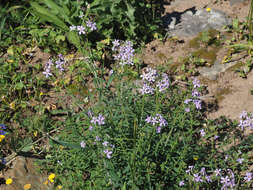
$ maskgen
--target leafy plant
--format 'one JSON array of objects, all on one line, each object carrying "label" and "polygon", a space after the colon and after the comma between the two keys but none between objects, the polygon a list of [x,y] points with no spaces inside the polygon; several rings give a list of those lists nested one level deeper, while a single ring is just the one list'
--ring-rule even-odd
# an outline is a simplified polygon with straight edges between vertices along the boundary
[{"label": "leafy plant", "polygon": [[91,12],[96,18],[98,24],[104,30],[100,32],[108,38],[115,39],[129,39],[135,41],[146,41],[150,40],[153,36],[154,32],[158,30],[160,22],[159,22],[162,10],[159,6],[163,5],[161,1],[133,0],[131,1],[127,0],[123,1],[124,0],[95,0],[91,5]]}]

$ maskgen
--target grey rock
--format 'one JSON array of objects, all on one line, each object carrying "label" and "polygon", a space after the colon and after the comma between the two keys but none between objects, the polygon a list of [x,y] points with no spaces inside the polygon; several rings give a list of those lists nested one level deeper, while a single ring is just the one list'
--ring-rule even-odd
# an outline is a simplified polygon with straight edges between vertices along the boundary
[{"label": "grey rock", "polygon": [[221,64],[219,60],[218,62],[217,59],[214,64],[210,67],[204,67],[199,69],[199,72],[202,76],[207,78],[211,80],[216,80],[218,75],[223,72],[224,72],[228,69],[235,65],[236,63],[237,65],[237,61]]},{"label": "grey rock", "polygon": [[[206,31],[210,29],[212,29],[221,30],[224,26],[232,24],[232,20],[223,12],[219,10],[213,9],[209,12],[204,9],[199,9],[194,15],[192,11],[188,11],[181,15],[181,18],[179,23],[175,25],[171,26],[171,24],[169,24],[168,32],[169,36],[189,37],[193,37],[197,35],[199,32]],[[175,23],[174,19],[173,21],[173,25]]]},{"label": "grey rock", "polygon": [[232,6],[238,3],[242,3],[247,1],[249,0],[230,0],[230,6]]}]

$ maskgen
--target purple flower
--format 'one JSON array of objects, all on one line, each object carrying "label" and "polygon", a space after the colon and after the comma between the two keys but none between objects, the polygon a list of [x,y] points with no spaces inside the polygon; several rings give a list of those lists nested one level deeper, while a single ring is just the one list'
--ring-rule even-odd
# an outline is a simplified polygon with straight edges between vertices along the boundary
[{"label": "purple flower", "polygon": [[220,171],[221,173],[221,169],[217,169],[214,171],[215,175],[216,176],[220,176],[221,175]]},{"label": "purple flower", "polygon": [[120,44],[119,40],[116,40],[116,39],[111,43],[113,44],[112,51],[116,51],[116,47],[117,49],[120,45]]},{"label": "purple flower", "polygon": [[183,180],[179,182],[179,186],[184,186],[185,185]]},{"label": "purple flower", "polygon": [[108,146],[108,141],[105,141],[101,144],[103,144],[103,146]]},{"label": "purple flower", "polygon": [[103,114],[99,114],[99,116],[97,117],[93,116],[91,122],[91,124],[92,122],[95,126],[96,124],[101,125],[105,124],[104,120],[106,119],[101,115]]},{"label": "purple flower", "polygon": [[238,158],[236,161],[241,164],[243,164],[241,163],[245,160],[242,158]]},{"label": "purple flower", "polygon": [[159,92],[163,92],[165,90],[169,88],[169,80],[167,74],[163,74],[163,79],[157,83],[157,87],[159,88]]},{"label": "purple flower", "polygon": [[112,75],[114,71],[111,69],[109,72],[109,76],[111,76]]},{"label": "purple flower", "polygon": [[166,126],[168,124],[166,120],[163,118],[161,114],[156,114],[156,118],[157,118],[160,126],[163,127],[161,126]]},{"label": "purple flower", "polygon": [[112,151],[110,151],[107,149],[103,151],[105,152],[103,153],[105,153],[107,158],[110,159],[111,157]]},{"label": "purple flower", "polygon": [[192,96],[195,97],[199,97],[200,95],[200,94],[197,90],[193,90],[192,92]]},{"label": "purple flower", "polygon": [[153,126],[158,123],[157,118],[156,117],[152,117],[151,122]]},{"label": "purple flower", "polygon": [[200,130],[200,134],[203,138],[206,134],[204,129],[203,129]]},{"label": "purple flower", "polygon": [[79,35],[84,34],[86,33],[85,28],[84,26],[77,26],[77,28]]},{"label": "purple flower", "polygon": [[97,135],[95,140],[97,141],[100,141],[102,139],[98,136]]},{"label": "purple flower", "polygon": [[145,121],[148,123],[151,123],[152,117],[150,116],[148,116]]},{"label": "purple flower", "polygon": [[153,88],[147,84],[145,82],[143,86],[140,90],[139,90],[142,95],[147,94],[153,94],[154,92],[154,88]]},{"label": "purple flower", "polygon": [[5,131],[1,130],[0,131],[0,135],[5,135],[7,133]]},{"label": "purple flower", "polygon": [[52,76],[51,69],[51,65],[52,67],[53,63],[51,59],[49,59],[45,66],[44,70],[45,68],[45,71],[43,73],[46,77],[47,78],[51,76]]},{"label": "purple flower", "polygon": [[118,54],[113,55],[114,59],[119,62],[120,65],[133,65],[134,63],[133,64],[134,51],[132,42],[128,41],[126,41],[126,42],[116,48],[117,47],[113,46],[113,51],[114,51]]},{"label": "purple flower", "polygon": [[73,31],[77,29],[77,27],[73,25],[71,26],[70,27],[70,31]]},{"label": "purple flower", "polygon": [[183,102],[186,104],[187,104],[193,100],[191,99],[187,99]]},{"label": "purple flower", "polygon": [[81,141],[80,145],[83,149],[84,148],[86,147],[86,143],[83,141]]},{"label": "purple flower", "polygon": [[193,101],[195,105],[196,109],[201,109],[201,100],[193,100]]},{"label": "purple flower", "polygon": [[206,175],[206,171],[204,167],[202,167],[200,171],[201,175],[204,176]]},{"label": "purple flower", "polygon": [[196,88],[200,87],[200,82],[196,77],[192,82],[194,86],[194,88]]},{"label": "purple flower", "polygon": [[227,186],[229,184],[230,180],[228,176],[224,177],[221,177],[221,183]]},{"label": "purple flower", "polygon": [[158,75],[156,70],[151,68],[146,68],[145,72],[141,75],[142,80],[145,80],[151,83],[155,82],[156,79]]},{"label": "purple flower", "polygon": [[86,22],[86,26],[90,28],[91,31],[97,30],[96,23],[89,20]]},{"label": "purple flower", "polygon": [[193,174],[194,178],[194,181],[197,182],[203,182],[203,181],[200,175],[198,174]]},{"label": "purple flower", "polygon": [[92,131],[93,130],[93,126],[89,126],[89,130]]},{"label": "purple flower", "polygon": [[189,174],[192,170],[194,167],[195,166],[188,166],[188,170],[186,170],[186,173]]},{"label": "purple flower", "polygon": [[42,72],[45,76],[47,78],[51,76],[52,76],[52,74],[49,68],[45,68],[47,69],[43,72]]},{"label": "purple flower", "polygon": [[63,66],[65,63],[64,59],[62,60],[61,58],[59,59],[54,63],[56,64],[56,68],[60,70],[60,71],[64,71]]},{"label": "purple flower", "polygon": [[0,128],[4,130],[6,129],[6,125],[4,124],[0,124]]},{"label": "purple flower", "polygon": [[252,179],[252,173],[251,172],[247,172],[245,178],[244,176],[244,180],[247,182],[250,182]]},{"label": "purple flower", "polygon": [[98,118],[97,119],[98,125],[102,125],[105,124],[104,120],[106,119],[101,115],[103,114],[99,114]]},{"label": "purple flower", "polygon": [[1,158],[1,164],[5,165],[6,164],[6,160],[3,158]]},{"label": "purple flower", "polygon": [[208,182],[212,182],[211,176],[205,176],[206,181]]},{"label": "purple flower", "polygon": [[90,117],[91,119],[92,115],[92,112],[89,110],[87,113],[88,117]]},{"label": "purple flower", "polygon": [[239,128],[240,126],[241,130],[244,130],[244,128],[250,128],[252,131],[253,127],[253,114],[250,115],[250,117],[246,111],[243,111],[240,116],[241,120],[240,119]]},{"label": "purple flower", "polygon": [[156,129],[156,132],[159,133],[161,132],[161,127],[159,125]]},{"label": "purple flower", "polygon": [[246,118],[248,114],[246,113],[248,112],[244,111],[240,114],[240,119],[242,119]]},{"label": "purple flower", "polygon": [[185,112],[190,112],[190,108],[188,106],[186,109],[185,107]]},{"label": "purple flower", "polygon": [[216,140],[220,137],[217,135],[216,135],[214,136],[214,140]]}]

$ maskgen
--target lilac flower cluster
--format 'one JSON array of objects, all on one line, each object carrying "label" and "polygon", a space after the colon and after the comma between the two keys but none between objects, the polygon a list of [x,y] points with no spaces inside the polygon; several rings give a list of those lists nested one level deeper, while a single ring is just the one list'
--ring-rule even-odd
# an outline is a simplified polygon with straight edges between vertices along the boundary
[{"label": "lilac flower cluster", "polygon": [[56,68],[60,70],[61,72],[64,71],[63,66],[65,63],[65,62],[64,58],[62,54],[59,54],[58,57],[59,57],[57,61],[55,61]]},{"label": "lilac flower cluster", "polygon": [[91,122],[92,123],[95,125],[98,124],[96,125],[101,125],[105,124],[104,120],[106,119],[101,115],[103,114],[99,114],[99,116],[97,117],[93,116]]},{"label": "lilac flower cluster", "polygon": [[108,159],[110,159],[112,154],[112,150],[114,147],[115,146],[111,144],[110,145],[108,141],[104,141],[102,144],[106,149],[103,151]]},{"label": "lilac flower cluster", "polygon": [[[59,54],[58,56],[58,60],[55,61],[55,66],[60,72],[64,71],[63,65],[64,67],[65,62],[64,58],[62,54]],[[54,64],[52,60],[50,59],[49,59],[44,68],[44,72],[43,73],[45,76],[47,78],[51,76],[52,76],[51,69]]]},{"label": "lilac flower cluster", "polygon": [[97,30],[96,23],[91,21],[92,20],[88,20],[87,22],[86,20],[86,27],[81,25],[77,26],[74,25],[70,26],[70,31],[78,31],[78,33],[79,35],[86,34],[87,30],[87,28],[91,31]]},{"label": "lilac flower cluster", "polygon": [[93,31],[97,30],[96,23],[91,21],[92,20],[88,20],[87,22],[86,20],[86,25],[89,29],[90,28],[91,31]]},{"label": "lilac flower cluster", "polygon": [[[190,177],[190,179],[197,183],[211,183],[212,181],[211,175],[208,175],[205,168],[203,166],[199,172],[194,172],[193,169],[194,171],[194,166],[188,166],[188,170],[187,168],[186,172]],[[180,180],[179,186],[181,186],[185,185],[185,183],[183,179],[181,182]]]},{"label": "lilac flower cluster", "polygon": [[220,176],[220,182],[222,185],[222,186],[221,190],[227,190],[228,188],[232,188],[236,186],[234,173],[233,172],[231,169],[227,169],[226,173],[225,171],[226,175],[225,173],[226,176]]},{"label": "lilac flower cluster", "polygon": [[44,70],[45,70],[43,73],[46,77],[47,78],[51,76],[52,76],[51,69],[51,65],[52,67],[53,63],[51,59],[49,59],[49,60],[45,66]]},{"label": "lilac flower cluster", "polygon": [[141,76],[143,83],[143,85],[141,89],[139,89],[139,90],[142,95],[147,94],[154,94],[155,90],[156,87],[160,93],[161,92],[162,92],[169,88],[170,83],[168,75],[164,73],[162,75],[162,79],[158,81],[156,80],[159,78],[159,74],[158,74],[157,70],[150,68],[146,68],[142,75]]},{"label": "lilac flower cluster", "polygon": [[[200,110],[202,108],[201,104],[201,100],[197,98],[201,95],[197,88],[201,87],[199,80],[195,78],[192,82],[193,84],[193,88],[194,88],[192,92],[192,97],[194,98],[190,99],[187,99],[183,102],[187,105],[191,102],[193,102],[195,105],[196,109]],[[188,107],[186,107],[185,110],[186,112],[190,112],[190,108]]]},{"label": "lilac flower cluster", "polygon": [[4,131],[6,128],[7,127],[3,124],[0,124],[0,135],[5,135],[7,133]]},{"label": "lilac flower cluster", "polygon": [[157,77],[158,77],[158,73],[157,70],[150,68],[146,68],[145,72],[143,72],[143,73],[140,77],[143,79],[141,80],[145,80],[151,83],[154,83]]},{"label": "lilac flower cluster", "polygon": [[252,172],[248,172],[245,174],[244,181],[246,182],[250,182],[252,179]]},{"label": "lilac flower cluster", "polygon": [[[214,181],[212,180],[218,180],[220,185],[222,185],[221,190],[225,190],[232,189],[236,186],[235,180],[235,176],[232,170],[231,169],[223,170],[219,169],[215,169],[212,173],[213,174],[207,174],[206,170],[203,166],[200,171],[196,172],[194,172],[194,166],[188,166],[188,168],[185,172],[189,175],[189,179],[187,180],[192,180],[193,182],[200,183],[210,183]],[[252,179],[252,174],[251,172],[247,172],[245,175],[244,180],[246,183],[251,181]],[[179,186],[184,186],[185,184],[185,180],[181,180],[179,183]]]},{"label": "lilac flower cluster", "polygon": [[246,128],[250,128],[250,130],[253,130],[253,114],[248,113],[245,111],[243,111],[240,116],[240,120],[241,119],[239,124],[239,128],[240,126],[241,130],[244,130]]},{"label": "lilac flower cluster", "polygon": [[147,117],[145,121],[149,124],[153,124],[151,125],[156,126],[156,132],[159,133],[161,132],[162,127],[166,126],[168,124],[166,120],[163,118],[161,114],[156,114],[156,116],[155,117],[149,116]]},{"label": "lilac flower cluster", "polygon": [[86,147],[86,143],[83,141],[81,141],[80,144],[81,148],[85,148]]},{"label": "lilac flower cluster", "polygon": [[115,40],[111,43],[113,43],[112,51],[116,52],[115,53],[113,56],[116,61],[119,61],[119,64],[122,65],[131,65],[135,64],[133,62],[134,52],[133,45],[131,41],[121,42],[119,40]]},{"label": "lilac flower cluster", "polygon": [[150,86],[146,83],[144,83],[142,88],[139,90],[142,95],[147,94],[154,94],[155,89]]},{"label": "lilac flower cluster", "polygon": [[169,79],[167,74],[163,73],[162,76],[163,77],[161,81],[158,81],[157,86],[159,88],[159,92],[163,92],[165,90],[169,88]]}]

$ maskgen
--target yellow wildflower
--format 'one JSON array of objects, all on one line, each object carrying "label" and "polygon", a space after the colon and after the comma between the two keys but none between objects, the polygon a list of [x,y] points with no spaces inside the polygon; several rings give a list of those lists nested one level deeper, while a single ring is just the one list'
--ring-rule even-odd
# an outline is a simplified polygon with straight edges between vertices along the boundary
[{"label": "yellow wildflower", "polygon": [[15,102],[13,100],[13,102],[9,104],[9,106],[11,109],[15,109]]},{"label": "yellow wildflower", "polygon": [[24,190],[28,190],[31,189],[31,184],[25,184],[24,186]]},{"label": "yellow wildflower", "polygon": [[34,133],[35,138],[36,136],[37,138],[38,133],[36,130]]},{"label": "yellow wildflower", "polygon": [[206,11],[209,12],[211,11],[211,8],[206,8]]},{"label": "yellow wildflower", "polygon": [[42,92],[40,92],[40,96],[44,95],[44,93]]},{"label": "yellow wildflower", "polygon": [[198,156],[193,157],[194,160],[197,161],[199,159]]},{"label": "yellow wildflower", "polygon": [[48,180],[53,183],[54,182],[55,174],[53,173],[49,175]]},{"label": "yellow wildflower", "polygon": [[64,187],[62,185],[58,185],[57,187],[58,189],[62,189]]},{"label": "yellow wildflower", "polygon": [[159,37],[158,33],[154,33],[153,35],[155,39],[158,39]]},{"label": "yellow wildflower", "polygon": [[13,180],[10,178],[8,178],[5,183],[8,185],[12,184]]},{"label": "yellow wildflower", "polygon": [[4,135],[0,135],[0,142],[6,137]]},{"label": "yellow wildflower", "polygon": [[48,180],[47,180],[43,182],[43,184],[48,185]]}]

